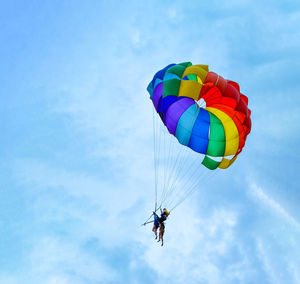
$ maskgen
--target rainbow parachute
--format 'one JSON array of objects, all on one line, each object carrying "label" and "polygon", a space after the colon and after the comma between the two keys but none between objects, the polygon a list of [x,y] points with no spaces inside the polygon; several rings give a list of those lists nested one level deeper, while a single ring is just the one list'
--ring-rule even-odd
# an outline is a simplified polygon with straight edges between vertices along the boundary
[{"label": "rainbow parachute", "polygon": [[171,64],[157,72],[147,88],[155,108],[163,123],[167,128],[169,133],[174,135],[180,143],[199,153],[203,154],[202,164],[209,169],[213,170],[217,168],[227,169],[235,160],[244,147],[247,136],[250,132],[251,128],[251,121],[250,116],[251,112],[248,108],[248,98],[240,92],[239,84],[225,79],[213,72],[209,72],[207,65],[193,65],[189,62],[177,64]]}]

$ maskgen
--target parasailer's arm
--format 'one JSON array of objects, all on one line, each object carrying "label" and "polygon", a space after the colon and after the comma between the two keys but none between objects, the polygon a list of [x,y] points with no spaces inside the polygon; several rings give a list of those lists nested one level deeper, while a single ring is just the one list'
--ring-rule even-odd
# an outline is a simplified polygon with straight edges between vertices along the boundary
[{"label": "parasailer's arm", "polygon": [[142,224],[141,226],[145,226],[146,224],[153,223],[155,221],[153,220],[151,221],[149,221]]}]

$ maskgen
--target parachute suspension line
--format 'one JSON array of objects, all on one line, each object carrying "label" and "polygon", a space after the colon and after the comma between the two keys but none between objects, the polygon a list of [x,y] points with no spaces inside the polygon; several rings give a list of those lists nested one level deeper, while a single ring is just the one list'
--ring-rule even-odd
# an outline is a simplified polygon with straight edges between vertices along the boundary
[{"label": "parachute suspension line", "polygon": [[[157,121],[159,125],[159,135],[158,133],[159,139],[159,149],[160,149],[158,158],[159,164],[159,172],[158,170],[159,176],[159,190],[157,191],[162,191],[163,189],[163,180],[165,171],[163,163],[164,163],[164,155],[165,157],[164,148],[164,138],[163,134],[164,128],[165,127],[163,123],[161,123],[160,118],[161,117],[157,116]],[[158,200],[158,209],[161,205],[159,203],[159,197]]]},{"label": "parachute suspension line", "polygon": [[[193,159],[182,176],[176,182],[173,187],[173,192],[178,192],[179,196],[183,196],[185,191],[195,182],[194,177],[197,177],[197,180],[201,180],[204,174],[205,174],[204,170],[200,168],[201,170],[200,172],[197,163],[200,162],[200,159]],[[184,181],[184,186],[179,191],[179,187],[178,184],[180,180]],[[173,198],[169,200],[169,207],[171,206],[175,199],[175,194],[174,194]],[[177,198],[176,198],[177,200],[181,200]]]},{"label": "parachute suspension line", "polygon": [[[162,199],[162,203],[167,202],[172,198],[176,198],[175,197],[176,188],[174,186],[181,178],[181,176],[186,172],[184,171],[187,167],[187,165],[191,164],[190,167],[192,167],[192,165],[190,161],[190,154],[192,151],[188,148],[180,144],[177,144],[181,151],[179,151],[177,163],[175,163],[173,168],[172,171],[172,175],[169,180],[166,193]],[[172,139],[175,140],[177,139]]]},{"label": "parachute suspension line", "polygon": [[[161,201],[166,191],[166,182],[167,178],[166,177],[167,173],[165,171],[164,182],[164,186],[162,190],[160,195],[160,199],[159,200]],[[166,155],[166,154],[165,152],[164,155],[164,159]],[[162,206],[161,202],[160,201],[160,206]],[[164,165],[164,168],[166,168],[166,165]]]},{"label": "parachute suspension line", "polygon": [[[157,147],[156,146],[158,169],[157,175],[158,183],[158,188],[162,188],[163,184],[162,185],[163,179],[163,177],[164,173],[165,169],[164,168],[163,172],[161,168],[163,161],[162,157],[164,156],[163,140],[164,140],[162,136],[163,136],[162,132],[166,129],[163,128],[165,127],[162,122],[161,124],[160,117],[157,115],[155,115],[156,121],[156,129],[157,137],[156,141]],[[158,206],[158,202],[156,208],[160,208],[161,205]]]},{"label": "parachute suspension line", "polygon": [[[198,161],[199,161],[198,157],[193,159],[189,159],[191,158],[191,154],[194,153],[194,152],[186,147],[184,147],[185,149],[185,156],[182,158],[181,163],[177,170],[175,177],[169,187],[169,192],[171,196],[177,189],[177,186],[179,182],[179,181],[183,180],[184,177],[188,176],[191,172],[191,170],[197,162]],[[182,144],[181,147],[183,147]],[[190,180],[188,179],[187,179],[188,181]]]},{"label": "parachute suspension line", "polygon": [[[155,108],[152,108],[152,112],[153,130],[153,160],[154,168],[155,184],[155,209],[153,210],[156,210],[157,200],[157,176],[156,159],[156,155],[155,138],[156,140],[155,126],[154,109]],[[147,222],[146,220],[145,224]]]},{"label": "parachute suspension line", "polygon": [[[168,181],[168,185],[167,190],[169,191],[171,185],[175,177],[176,180],[176,174],[182,162],[183,158],[184,157],[185,157],[187,151],[186,147],[182,147],[184,146],[180,144],[180,146],[179,144],[180,149],[177,156],[176,157],[174,164],[173,162],[173,167],[171,168],[170,175]],[[175,138],[174,139],[175,141]]]},{"label": "parachute suspension line", "polygon": [[[192,182],[190,182],[180,194],[179,198],[177,198],[177,204],[178,203],[182,200],[184,200],[189,194],[192,187],[193,189],[195,184],[197,184],[197,186],[200,182],[200,180],[202,184],[204,184],[205,176],[207,173],[202,171],[200,175],[198,176],[196,182],[194,179],[195,176],[198,175],[198,171],[196,170],[195,172],[194,170],[190,180],[192,180]],[[175,199],[171,200],[168,206],[170,207],[173,206],[174,201],[176,201]]]},{"label": "parachute suspension line", "polygon": [[[153,212],[148,219],[140,226],[144,226],[143,225],[145,226],[147,224],[152,222],[153,221],[149,221],[153,215]],[[156,212],[156,211],[155,210],[155,212]]]},{"label": "parachute suspension line", "polygon": [[164,184],[162,194],[166,192],[168,188],[168,181],[170,172],[168,171],[169,169],[169,165],[171,158],[171,146],[175,145],[172,142],[172,137],[167,134],[169,134],[166,127],[165,129],[164,127],[164,136],[168,141],[169,139],[168,148],[165,148],[164,153],[165,155],[163,156],[167,159],[164,159]]},{"label": "parachute suspension line", "polygon": [[[170,162],[171,158],[171,153],[173,153],[173,151],[171,151],[171,147],[173,149],[174,144],[173,140],[174,141],[173,137],[168,135],[167,137],[170,137],[168,138],[169,140],[168,153],[167,158],[167,162],[165,166],[167,170],[169,169]],[[165,176],[165,182],[167,182],[164,187],[164,188],[168,188],[168,181],[170,173],[171,172],[167,171],[166,175]]]},{"label": "parachute suspension line", "polygon": [[169,190],[171,189],[172,185],[177,178],[180,173],[180,171],[179,171],[182,167],[183,163],[184,165],[188,156],[187,154],[188,152],[187,148],[181,145],[180,144],[181,148],[184,148],[182,152],[181,150],[180,156],[178,160],[179,162],[174,169],[174,174],[176,175],[172,175],[172,179],[169,180],[168,189]]},{"label": "parachute suspension line", "polygon": [[[169,204],[172,203],[172,200],[177,199],[178,199],[179,194],[177,193],[180,193],[180,187],[176,187],[172,186],[170,190],[168,196],[164,201],[165,202],[167,207],[169,208],[170,207]],[[182,185],[183,189],[186,185]]]},{"label": "parachute suspension line", "polygon": [[[197,161],[193,161],[189,166],[185,172],[181,171],[184,173],[179,177],[181,178],[177,178],[172,185],[171,190],[174,189],[176,189],[178,185],[179,181],[180,180],[184,180],[186,177],[189,177],[189,175],[191,172],[191,171],[197,163]],[[187,178],[187,180],[191,180],[188,178]]]},{"label": "parachute suspension line", "polygon": [[[178,178],[176,182],[173,186],[173,192],[178,192],[178,193],[182,198],[192,185],[196,182],[197,183],[203,182],[203,178],[204,177],[208,174],[208,170],[204,169],[201,164],[202,164],[202,159],[193,152],[189,152],[191,153],[190,157],[192,162],[187,166],[183,167],[185,171],[182,171],[182,173]],[[180,200],[181,198],[175,198],[175,193],[172,198],[173,199],[170,199],[168,203],[168,207],[169,207],[173,204],[174,200]],[[180,181],[184,181],[184,184],[180,190],[179,189]]]},{"label": "parachute suspension line", "polygon": [[[170,213],[172,211],[184,202],[188,196],[190,196],[198,187],[198,185],[199,181],[197,181],[195,185],[189,189],[183,198],[176,203],[174,207],[172,207],[171,211],[170,209]],[[203,184],[207,183],[212,177],[216,175],[216,174],[219,170],[218,169],[214,170],[211,174],[206,176],[203,181]]]},{"label": "parachute suspension line", "polygon": [[181,149],[184,148],[178,156],[178,163],[177,163],[172,171],[172,178],[169,179],[167,191],[162,201],[163,202],[167,201],[167,198],[170,199],[172,195],[174,190],[173,186],[174,184],[179,178],[181,172],[182,167],[186,164],[186,161],[188,157],[188,152],[187,148],[181,145]]},{"label": "parachute suspension line", "polygon": [[163,146],[164,144],[163,151],[163,155],[164,159],[163,160],[163,190],[165,190],[165,186],[166,174],[166,166],[165,164],[166,160],[165,162],[166,154],[166,130],[164,126],[163,127]]},{"label": "parachute suspension line", "polygon": [[[154,221],[155,220],[149,221],[154,214],[152,213],[148,219],[140,226],[144,226],[143,225],[145,226],[146,224],[154,222]],[[154,212],[156,213],[159,208],[160,210],[160,207],[156,209],[155,210]]]},{"label": "parachute suspension line", "polygon": [[155,176],[155,212],[157,209],[157,197],[158,193],[159,177],[159,164],[160,146],[160,140],[159,129],[160,125],[156,114],[154,108],[153,111],[153,122],[154,140],[154,158]]},{"label": "parachute suspension line", "polygon": [[[175,165],[176,157],[174,154],[174,147],[176,147],[176,140],[174,136],[173,135],[169,135],[170,144],[169,153],[169,161],[167,166],[168,172],[166,179],[166,191],[168,191],[170,180],[172,176],[173,172],[173,168],[177,166]],[[166,192],[165,191],[163,195],[162,193],[162,200],[164,196]],[[179,156],[179,153],[178,154]]]},{"label": "parachute suspension line", "polygon": [[[199,188],[198,185],[199,187],[199,182],[196,182],[194,186],[193,186],[188,190],[187,190],[185,194],[175,205],[172,209],[173,210],[181,204],[192,194]],[[208,180],[212,178],[216,173],[215,172],[210,175],[206,176],[203,180],[202,184],[206,184],[208,181]]]},{"label": "parachute suspension line", "polygon": [[[190,172],[190,170],[197,160],[193,160],[187,168],[186,164],[187,166],[189,163],[188,159],[189,157],[188,148],[185,147],[185,155],[182,160],[180,166],[177,170],[177,174],[176,174],[174,179],[173,180],[171,185],[170,183],[170,187],[169,189],[171,190],[177,186],[179,180],[182,180],[185,175]],[[184,169],[184,168],[186,168],[185,172]]]},{"label": "parachute suspension line", "polygon": [[191,178],[192,182],[190,184],[182,194],[182,198],[178,200],[184,199],[182,200],[184,200],[190,195],[194,188],[197,188],[200,184],[203,185],[206,183],[206,179],[212,174],[211,170],[210,172],[206,172],[209,170],[206,170],[202,169],[202,171],[198,178],[195,178],[196,174],[198,174],[197,171],[194,172]]},{"label": "parachute suspension line", "polygon": [[177,144],[176,138],[172,135],[169,134],[168,136],[169,138],[169,146],[168,159],[167,168],[168,170],[166,180],[166,185],[167,191],[169,186],[169,181],[172,173],[171,169],[172,165],[174,165],[175,158],[174,151],[176,147],[176,142]]},{"label": "parachute suspension line", "polygon": [[[172,178],[175,172],[176,172],[175,170],[179,160],[180,160],[179,157],[180,157],[182,152],[182,148],[183,148],[185,147],[180,147],[180,151],[177,156],[175,162],[172,167],[171,174]],[[163,201],[166,197],[166,193],[167,193],[165,189],[162,193],[161,199],[160,206],[162,206]]]}]

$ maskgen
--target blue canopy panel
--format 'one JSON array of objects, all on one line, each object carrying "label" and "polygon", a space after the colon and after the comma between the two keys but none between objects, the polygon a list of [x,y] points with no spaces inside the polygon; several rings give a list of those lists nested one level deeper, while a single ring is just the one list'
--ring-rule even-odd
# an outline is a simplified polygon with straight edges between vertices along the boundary
[{"label": "blue canopy panel", "polygon": [[189,147],[195,151],[204,154],[206,154],[208,145],[209,137],[210,119],[208,111],[200,107],[199,111],[198,116],[194,124],[194,125],[189,143]]}]

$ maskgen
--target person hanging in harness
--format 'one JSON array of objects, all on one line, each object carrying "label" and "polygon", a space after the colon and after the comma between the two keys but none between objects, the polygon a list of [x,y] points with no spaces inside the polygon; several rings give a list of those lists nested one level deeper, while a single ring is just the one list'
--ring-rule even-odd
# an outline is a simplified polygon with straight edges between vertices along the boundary
[{"label": "person hanging in harness", "polygon": [[159,226],[159,238],[158,243],[161,239],[162,240],[162,244],[161,244],[163,247],[163,237],[165,229],[164,221],[166,220],[169,214],[169,213],[165,207],[162,211],[160,208],[161,214],[160,218],[153,210],[154,220],[154,225],[152,229],[156,237],[154,238],[157,239],[157,230]]},{"label": "person hanging in harness", "polygon": [[160,221],[163,222],[166,220],[169,214],[169,213],[165,207],[163,210],[159,209],[161,210],[161,214]]},{"label": "person hanging in harness", "polygon": [[158,222],[159,218],[158,215],[154,212],[153,211],[154,219],[154,224],[152,230],[153,231],[155,235],[155,239],[157,239],[157,230],[159,227],[159,220]]},{"label": "person hanging in harness", "polygon": [[167,218],[169,215],[169,213],[167,209],[165,207],[162,211],[160,208],[161,214],[160,218],[156,213],[156,212],[153,211],[154,219],[154,223],[156,219],[158,222],[159,223],[164,222]]}]

